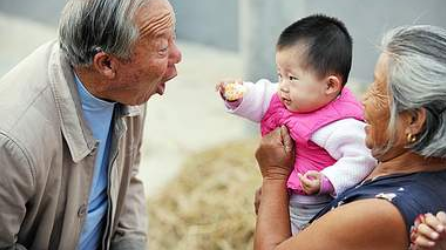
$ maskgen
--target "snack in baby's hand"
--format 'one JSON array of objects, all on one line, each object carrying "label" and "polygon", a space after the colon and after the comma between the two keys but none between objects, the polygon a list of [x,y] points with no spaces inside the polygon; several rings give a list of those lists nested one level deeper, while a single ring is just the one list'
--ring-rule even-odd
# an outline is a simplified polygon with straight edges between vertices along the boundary
[{"label": "snack in baby's hand", "polygon": [[243,96],[246,91],[246,87],[240,83],[236,82],[229,82],[231,83],[226,83],[224,86],[224,98],[228,101],[235,101],[243,97]]}]

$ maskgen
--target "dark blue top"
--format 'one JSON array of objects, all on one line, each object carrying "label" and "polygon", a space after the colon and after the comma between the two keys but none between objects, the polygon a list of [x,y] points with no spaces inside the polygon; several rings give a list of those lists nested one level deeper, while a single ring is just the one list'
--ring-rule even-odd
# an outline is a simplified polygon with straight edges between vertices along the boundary
[{"label": "dark blue top", "polygon": [[436,172],[427,172],[399,175],[393,175],[378,177],[364,182],[342,193],[314,217],[312,221],[320,217],[332,209],[351,202],[364,199],[378,198],[387,200],[397,207],[404,219],[406,226],[408,239],[415,219],[417,215],[430,212],[434,214],[441,210],[446,211],[446,171],[440,171]]}]

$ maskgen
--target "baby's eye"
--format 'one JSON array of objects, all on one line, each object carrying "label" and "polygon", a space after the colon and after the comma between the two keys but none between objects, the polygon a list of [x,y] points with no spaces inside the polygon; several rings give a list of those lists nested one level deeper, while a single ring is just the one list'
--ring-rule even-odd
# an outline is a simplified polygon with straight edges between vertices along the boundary
[{"label": "baby's eye", "polygon": [[298,80],[298,78],[293,76],[289,76],[289,80],[292,81]]}]

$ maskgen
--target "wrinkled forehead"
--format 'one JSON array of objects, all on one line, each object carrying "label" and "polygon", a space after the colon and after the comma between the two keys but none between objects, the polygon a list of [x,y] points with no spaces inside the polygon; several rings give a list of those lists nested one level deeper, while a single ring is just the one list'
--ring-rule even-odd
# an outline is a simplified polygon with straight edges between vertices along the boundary
[{"label": "wrinkled forehead", "polygon": [[389,58],[389,54],[385,52],[381,53],[376,64],[374,74],[375,81],[380,87],[385,88],[387,87],[388,76]]},{"label": "wrinkled forehead", "polygon": [[136,17],[136,24],[139,29],[141,37],[146,36],[156,36],[174,28],[175,24],[175,15],[172,7],[170,3],[166,0],[148,0],[146,4],[141,7],[138,11]]}]

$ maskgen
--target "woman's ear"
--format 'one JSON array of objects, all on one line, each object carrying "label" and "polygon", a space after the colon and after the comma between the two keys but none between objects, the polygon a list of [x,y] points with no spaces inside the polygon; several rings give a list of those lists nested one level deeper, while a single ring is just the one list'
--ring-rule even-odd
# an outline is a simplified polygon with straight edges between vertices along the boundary
[{"label": "woman's ear", "polygon": [[338,94],[341,90],[342,89],[342,85],[341,81],[338,76],[333,75],[329,75],[325,80],[326,82],[326,88],[325,93],[328,95],[334,94]]},{"label": "woman's ear", "polygon": [[118,67],[118,63],[116,58],[102,51],[100,51],[94,56],[93,61],[93,65],[96,70],[102,75],[108,79],[112,79],[115,77],[117,68]]},{"label": "woman's ear", "polygon": [[406,134],[409,134],[416,135],[422,132],[424,128],[426,122],[427,116],[426,112],[427,112],[425,108],[420,108],[415,111],[407,113],[407,120]]}]

